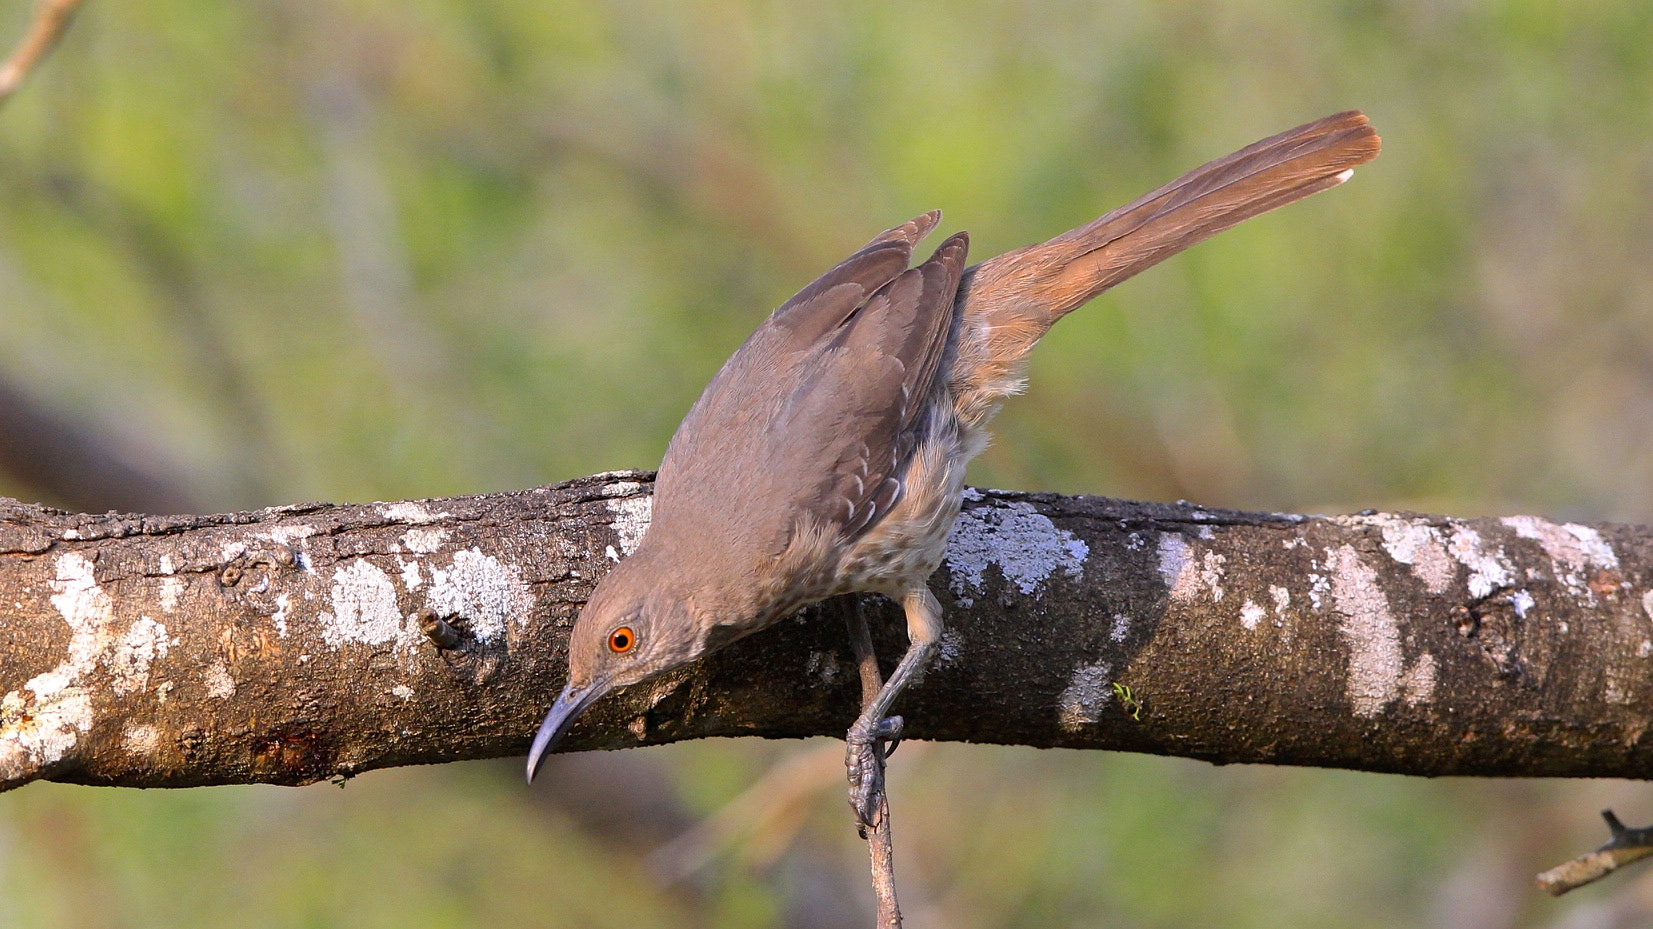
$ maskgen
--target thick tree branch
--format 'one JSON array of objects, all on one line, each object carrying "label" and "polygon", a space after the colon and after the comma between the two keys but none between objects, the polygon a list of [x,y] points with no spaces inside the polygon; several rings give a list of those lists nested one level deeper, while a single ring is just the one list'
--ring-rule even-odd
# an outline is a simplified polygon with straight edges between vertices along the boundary
[{"label": "thick tree branch", "polygon": [[[1130,750],[1230,762],[1286,763],[1420,774],[1647,777],[1653,774],[1653,529],[1564,525],[1528,517],[1467,520],[1380,514],[1325,518],[1242,513],[1094,498],[972,491],[942,570],[932,582],[949,619],[940,658],[900,706],[908,738]],[[561,681],[566,633],[597,576],[636,543],[649,514],[649,474],[608,474],[524,492],[392,504],[292,506],[210,517],[91,517],[0,500],[0,787],[35,779],[136,786],[306,782],[388,766],[520,754]],[[857,711],[857,672],[841,623],[815,611],[747,639],[694,668],[596,707],[568,739],[569,749],[611,748],[710,736],[840,736]],[[873,608],[880,655],[898,655],[905,640],[897,610],[881,603]],[[439,647],[424,630],[456,632],[454,648]],[[1113,684],[1131,688],[1128,708]]]}]

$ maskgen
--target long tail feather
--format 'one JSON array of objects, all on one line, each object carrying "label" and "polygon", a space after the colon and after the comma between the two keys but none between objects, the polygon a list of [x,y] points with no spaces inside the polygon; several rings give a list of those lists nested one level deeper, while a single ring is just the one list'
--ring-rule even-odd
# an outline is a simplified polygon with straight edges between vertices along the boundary
[{"label": "long tail feather", "polygon": [[1205,165],[1088,224],[1042,243],[1000,255],[967,270],[957,298],[964,302],[965,328],[953,382],[967,424],[982,425],[1004,395],[1019,390],[1022,364],[1028,352],[1058,319],[1116,284],[1177,253],[1247,219],[1343,183],[1356,167],[1377,157],[1381,141],[1362,113],[1348,110],[1267,138]]}]

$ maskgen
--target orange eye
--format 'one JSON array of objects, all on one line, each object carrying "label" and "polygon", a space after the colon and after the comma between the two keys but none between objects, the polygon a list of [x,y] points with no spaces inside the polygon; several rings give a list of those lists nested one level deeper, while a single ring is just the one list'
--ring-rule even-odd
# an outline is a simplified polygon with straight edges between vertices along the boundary
[{"label": "orange eye", "polygon": [[636,636],[633,630],[628,626],[621,626],[611,632],[608,642],[611,651],[618,653],[624,653],[630,651],[636,643]]}]

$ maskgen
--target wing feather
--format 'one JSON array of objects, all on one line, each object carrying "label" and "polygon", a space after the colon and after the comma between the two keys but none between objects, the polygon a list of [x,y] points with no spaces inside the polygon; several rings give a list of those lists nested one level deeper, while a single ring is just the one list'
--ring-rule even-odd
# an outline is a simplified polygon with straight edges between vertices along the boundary
[{"label": "wing feather", "polygon": [[[969,243],[962,233],[946,240],[924,264],[906,269],[913,243],[934,226],[938,214],[927,214],[887,232],[803,290],[769,317],[717,374],[678,429],[660,469],[649,536],[676,535],[693,540],[706,557],[771,556],[784,549],[802,519],[846,539],[865,531],[890,512],[901,492],[900,475],[916,446],[950,352],[957,320],[955,298]],[[740,540],[730,545],[712,544],[719,538]]]}]

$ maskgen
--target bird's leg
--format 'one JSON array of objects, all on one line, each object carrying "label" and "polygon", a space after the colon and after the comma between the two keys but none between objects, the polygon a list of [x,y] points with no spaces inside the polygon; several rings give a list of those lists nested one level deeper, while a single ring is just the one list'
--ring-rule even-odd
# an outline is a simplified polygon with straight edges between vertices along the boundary
[{"label": "bird's leg", "polygon": [[[895,700],[915,676],[929,661],[937,647],[942,629],[940,606],[927,588],[921,586],[903,596],[902,601],[908,624],[909,648],[890,677],[864,705],[863,712],[846,735],[846,767],[850,783],[850,802],[862,831],[874,825],[876,797],[881,792],[884,754],[882,743],[898,741],[902,726],[901,718],[887,715]],[[867,656],[858,656],[863,661],[870,660],[870,642]]]},{"label": "bird's leg", "polygon": [[[850,767],[852,785],[860,782],[855,772],[859,769],[870,773],[873,785],[865,807],[871,811],[869,816],[857,808],[857,830],[868,843],[872,882],[877,908],[877,926],[881,929],[900,929],[902,924],[896,892],[891,831],[887,798],[883,789],[883,779],[885,755],[879,740],[873,738],[860,753],[851,748],[847,762]],[[868,620],[860,598],[845,598],[845,618],[856,659],[862,687],[862,705],[868,708],[875,702],[883,684],[872,642]]]}]

